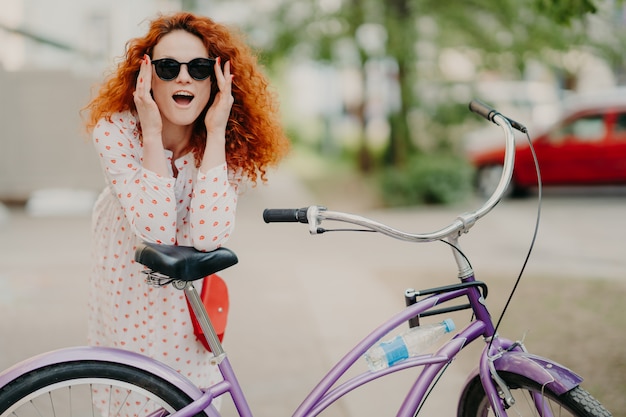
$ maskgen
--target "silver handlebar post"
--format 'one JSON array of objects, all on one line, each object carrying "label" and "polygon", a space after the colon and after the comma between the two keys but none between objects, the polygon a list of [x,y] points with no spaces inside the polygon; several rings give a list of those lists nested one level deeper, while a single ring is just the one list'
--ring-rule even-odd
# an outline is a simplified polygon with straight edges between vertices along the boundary
[{"label": "silver handlebar post", "polygon": [[[339,221],[358,225],[382,233],[395,239],[412,242],[427,242],[445,239],[458,248],[458,237],[467,232],[477,221],[488,213],[499,203],[510,183],[513,171],[515,154],[515,140],[511,124],[506,117],[496,113],[491,120],[502,129],[505,137],[505,154],[502,173],[499,183],[489,199],[478,209],[473,212],[464,213],[459,216],[449,225],[439,230],[429,233],[407,233],[372,220],[358,215],[333,211],[328,211],[325,207],[312,206],[307,209],[307,216],[310,234],[318,234],[319,226],[323,220]],[[454,250],[460,277],[471,273],[471,269],[466,259],[459,255],[458,250]]]},{"label": "silver handlebar post", "polygon": [[505,138],[505,155],[503,163],[503,168],[500,180],[496,188],[489,199],[477,210],[473,213],[462,215],[458,217],[466,224],[458,235],[450,235],[446,238],[452,246],[453,255],[457,264],[459,280],[473,275],[473,271],[467,259],[459,253],[460,246],[458,243],[459,234],[468,232],[475,222],[484,216],[494,208],[501,200],[510,184],[514,168],[515,152],[515,140],[513,130],[511,124],[507,118],[497,113],[493,116],[493,122],[502,128]]},{"label": "silver handlebar post", "polygon": [[505,155],[503,165],[503,171],[499,182],[495,190],[490,197],[481,208],[475,211],[475,217],[474,221],[482,217],[490,211],[502,198],[511,181],[514,166],[515,154],[515,140],[512,126],[506,118],[498,113],[493,118],[494,123],[501,127],[505,136]]}]

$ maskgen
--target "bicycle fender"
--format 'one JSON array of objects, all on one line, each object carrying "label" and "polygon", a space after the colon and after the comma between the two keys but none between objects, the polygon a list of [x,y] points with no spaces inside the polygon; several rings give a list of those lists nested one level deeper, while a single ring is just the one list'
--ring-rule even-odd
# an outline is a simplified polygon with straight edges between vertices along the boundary
[{"label": "bicycle fender", "polygon": [[148,357],[134,352],[112,348],[81,346],[61,349],[41,354],[25,360],[0,373],[0,389],[7,384],[24,373],[61,362],[69,362],[85,360],[89,360],[118,363],[142,369],[162,378],[172,383],[193,399],[198,398],[204,393],[190,381],[172,368]]},{"label": "bicycle fender", "polygon": [[[535,382],[540,386],[545,386],[551,391],[558,395],[564,394],[579,385],[583,380],[583,378],[568,368],[554,361],[522,351],[510,351],[502,354],[502,356],[494,361],[494,365],[497,372],[508,372],[523,376]],[[473,380],[479,381],[479,371],[477,367],[470,375],[464,386],[464,392],[460,395],[463,399]]]},{"label": "bicycle fender", "polygon": [[498,359],[493,362],[497,372],[508,372],[521,375],[537,383],[541,386],[545,386],[558,395],[564,394],[577,386],[583,381],[582,377],[566,367],[549,359],[525,352],[513,351],[504,354]]}]

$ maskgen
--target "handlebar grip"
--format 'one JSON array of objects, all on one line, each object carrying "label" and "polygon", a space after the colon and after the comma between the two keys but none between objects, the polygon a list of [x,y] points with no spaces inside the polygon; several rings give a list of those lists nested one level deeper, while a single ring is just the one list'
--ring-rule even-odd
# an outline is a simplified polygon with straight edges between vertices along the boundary
[{"label": "handlebar grip", "polygon": [[493,122],[494,115],[498,113],[497,111],[481,101],[474,98],[469,104],[469,109],[473,112],[481,116],[487,120]]},{"label": "handlebar grip", "polygon": [[263,212],[263,218],[266,223],[277,222],[292,222],[309,223],[306,215],[307,211],[307,208],[301,208],[299,209],[265,209]]},{"label": "handlebar grip", "polygon": [[510,123],[512,127],[519,131],[523,133],[527,133],[527,128],[520,123],[514,120],[503,115],[488,105],[481,101],[474,98],[469,104],[469,109],[473,112],[485,118],[485,119],[494,123],[494,118],[497,114],[503,117]]}]

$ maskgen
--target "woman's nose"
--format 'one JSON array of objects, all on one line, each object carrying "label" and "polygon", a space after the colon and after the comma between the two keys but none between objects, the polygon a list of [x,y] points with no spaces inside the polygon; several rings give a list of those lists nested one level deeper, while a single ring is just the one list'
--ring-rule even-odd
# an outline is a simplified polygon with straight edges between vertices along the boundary
[{"label": "woman's nose", "polygon": [[190,82],[192,78],[189,73],[188,70],[187,64],[182,63],[180,69],[178,76],[176,78],[177,81],[184,82]]}]

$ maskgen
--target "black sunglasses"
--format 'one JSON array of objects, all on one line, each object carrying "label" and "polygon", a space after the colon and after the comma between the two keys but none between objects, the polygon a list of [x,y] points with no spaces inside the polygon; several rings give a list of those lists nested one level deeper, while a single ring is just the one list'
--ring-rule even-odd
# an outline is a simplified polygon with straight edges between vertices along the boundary
[{"label": "black sunglasses", "polygon": [[182,63],[170,58],[165,58],[161,59],[153,60],[152,63],[155,67],[156,74],[161,80],[168,81],[175,79],[179,74],[181,65],[186,65],[189,75],[194,79],[199,81],[206,79],[214,74],[214,67],[216,60],[212,58],[196,58],[186,63]]}]

